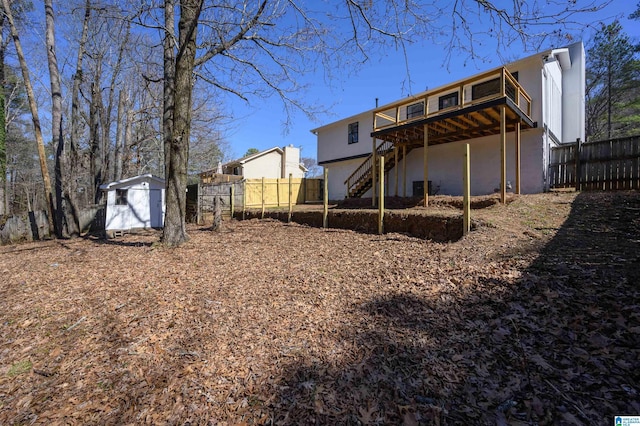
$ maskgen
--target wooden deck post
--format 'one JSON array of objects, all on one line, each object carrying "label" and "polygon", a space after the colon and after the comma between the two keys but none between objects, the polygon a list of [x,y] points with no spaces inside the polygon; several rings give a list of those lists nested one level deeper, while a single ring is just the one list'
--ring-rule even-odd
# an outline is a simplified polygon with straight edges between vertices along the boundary
[{"label": "wooden deck post", "polygon": [[291,221],[292,215],[292,192],[293,194],[292,185],[292,173],[289,173],[289,192],[288,219],[288,223],[292,222]]},{"label": "wooden deck post", "polygon": [[467,235],[470,231],[471,227],[470,226],[470,148],[468,142],[464,145],[463,178],[463,235]]},{"label": "wooden deck post", "polygon": [[378,234],[383,234],[384,230],[384,199],[385,195],[384,186],[384,156],[380,156],[379,161],[379,172],[380,176],[379,183],[379,191],[378,214]]},{"label": "wooden deck post", "polygon": [[515,179],[515,194],[521,195],[521,124],[519,119],[515,126],[515,162],[515,170],[516,174]]},{"label": "wooden deck post", "polygon": [[406,158],[406,145],[403,145],[402,149],[403,151],[403,197],[407,197],[407,190],[406,186],[407,182],[406,177],[407,177]]},{"label": "wooden deck post", "polygon": [[376,182],[377,182],[376,178],[377,156],[376,138],[372,138],[372,163],[371,167],[372,181],[371,192],[372,190],[372,206],[375,207],[376,203]]},{"label": "wooden deck post", "polygon": [[324,166],[323,195],[323,227],[325,230],[328,226],[328,168]]},{"label": "wooden deck post", "polygon": [[399,179],[398,166],[398,153],[399,151],[397,146],[394,146],[394,161],[395,181],[395,190],[394,194],[397,198],[398,195],[399,187],[398,177]]},{"label": "wooden deck post", "polygon": [[423,160],[424,164],[423,164],[424,194],[424,207],[428,207],[429,196],[428,179],[428,125],[424,124],[424,133],[423,140],[424,144],[423,153]]},{"label": "wooden deck post", "polygon": [[[506,204],[506,108],[503,104],[500,109],[500,143],[501,165],[500,174],[501,178],[500,191],[500,199],[502,204]],[[504,69],[503,74],[504,76]]]}]

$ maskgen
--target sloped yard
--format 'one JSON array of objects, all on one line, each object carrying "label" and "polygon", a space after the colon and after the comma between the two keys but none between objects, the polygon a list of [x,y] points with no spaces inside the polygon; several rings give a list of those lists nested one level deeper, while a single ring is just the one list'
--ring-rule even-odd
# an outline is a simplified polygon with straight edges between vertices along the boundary
[{"label": "sloped yard", "polygon": [[255,220],[227,223],[219,235],[200,228],[191,229],[191,242],[175,250],[156,245],[157,235],[130,235],[114,240],[89,239],[30,243],[0,249],[0,424],[450,424],[611,424],[614,414],[640,414],[640,198],[639,192],[615,193],[549,194],[520,197],[507,206],[495,205],[473,213],[480,228],[454,244],[435,243],[398,234],[374,235]]}]

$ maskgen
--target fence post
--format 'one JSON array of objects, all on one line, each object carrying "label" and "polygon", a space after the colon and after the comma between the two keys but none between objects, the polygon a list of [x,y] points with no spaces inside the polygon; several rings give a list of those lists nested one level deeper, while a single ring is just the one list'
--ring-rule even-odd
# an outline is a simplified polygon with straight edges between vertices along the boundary
[{"label": "fence post", "polygon": [[265,178],[263,175],[262,179],[262,183],[261,187],[262,191],[262,204],[261,219],[264,219],[265,207]]},{"label": "fence post", "polygon": [[291,221],[292,215],[292,192],[293,194],[292,185],[292,173],[289,173],[289,204],[288,223],[292,222]]},{"label": "fence post", "polygon": [[245,216],[247,200],[247,196],[246,179],[244,179],[243,182],[243,205],[242,216],[242,220],[245,220]]},{"label": "fence post", "polygon": [[384,210],[385,190],[384,186],[385,182],[384,171],[385,156],[381,155],[379,158],[379,196],[378,205],[379,209],[378,220],[378,234],[383,234],[384,230]]},{"label": "fence post", "polygon": [[463,235],[467,235],[470,231],[471,227],[470,226],[470,149],[468,143],[464,145],[463,178]]},{"label": "fence post", "polygon": [[325,230],[328,226],[328,168],[324,166],[323,194],[323,227]]},{"label": "fence post", "polygon": [[234,202],[235,190],[234,192],[235,184],[236,183],[232,183],[230,187],[230,215],[232,220],[234,217],[234,206],[235,208]]},{"label": "fence post", "polygon": [[575,159],[575,187],[576,191],[580,191],[581,187],[581,166],[580,161],[582,146],[581,138],[577,138],[575,148],[574,161]]},{"label": "fence post", "polygon": [[201,200],[202,194],[202,189],[200,183],[198,183],[197,188],[198,193],[197,197],[196,220],[197,225],[201,225],[201,212],[202,204]]}]

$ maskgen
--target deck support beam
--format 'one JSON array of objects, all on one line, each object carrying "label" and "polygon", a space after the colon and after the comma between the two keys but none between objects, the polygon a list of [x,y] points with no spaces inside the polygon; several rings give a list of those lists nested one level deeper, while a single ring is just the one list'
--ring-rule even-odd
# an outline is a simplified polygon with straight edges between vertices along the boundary
[{"label": "deck support beam", "polygon": [[407,193],[407,186],[406,188],[407,181],[406,176],[407,178],[407,169],[406,164],[407,160],[406,155],[406,145],[403,145],[402,149],[403,155],[403,197],[405,197],[406,199]]},{"label": "deck support beam", "polygon": [[394,146],[394,162],[395,182],[395,187],[394,196],[398,197],[399,186],[398,177],[399,179],[398,166],[398,153],[399,151],[397,146]]},{"label": "deck support beam", "polygon": [[428,207],[429,188],[428,187],[428,130],[428,126],[426,123],[424,126],[424,133],[423,140],[424,144],[423,151],[423,178],[424,180],[423,184],[424,188],[424,207]]},{"label": "deck support beam", "polygon": [[470,148],[468,143],[464,144],[463,167],[463,235],[467,235],[471,231],[470,216]]},{"label": "deck support beam", "polygon": [[519,120],[515,124],[515,161],[515,170],[516,174],[515,179],[515,194],[520,195],[521,193],[521,124]]},{"label": "deck support beam", "polygon": [[504,105],[500,107],[500,171],[501,178],[500,191],[500,199],[502,204],[506,204],[506,108]]},{"label": "deck support beam", "polygon": [[377,180],[376,178],[377,156],[377,149],[376,145],[377,141],[376,138],[372,138],[372,163],[371,167],[372,181],[371,189],[372,195],[372,207],[376,207],[376,191],[377,189],[376,184]]},{"label": "deck support beam", "polygon": [[384,156],[380,156],[379,172],[380,176],[379,183],[379,197],[378,208],[379,212],[378,217],[378,234],[383,234],[384,230],[384,218],[385,210],[384,203],[385,191],[384,164],[385,158]]}]

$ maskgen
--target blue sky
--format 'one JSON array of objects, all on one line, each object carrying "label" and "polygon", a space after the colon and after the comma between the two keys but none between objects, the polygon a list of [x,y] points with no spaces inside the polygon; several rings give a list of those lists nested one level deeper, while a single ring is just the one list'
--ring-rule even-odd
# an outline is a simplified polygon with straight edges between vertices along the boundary
[{"label": "blue sky", "polygon": [[[303,157],[316,157],[316,138],[309,130],[375,107],[375,97],[379,98],[380,105],[408,96],[407,73],[402,52],[389,49],[382,57],[371,57],[356,74],[332,82],[330,86],[325,82],[321,71],[307,77],[308,88],[304,97],[327,107],[329,113],[317,116],[314,122],[300,112],[293,117],[292,124],[286,133],[282,124],[285,119],[285,114],[280,100],[275,97],[268,99],[250,99],[249,104],[240,100],[229,98],[228,107],[237,124],[231,126],[226,133],[231,158],[240,157],[250,148],[265,149],[275,146],[293,145],[301,148]],[[454,54],[448,67],[445,63],[446,51],[442,46],[431,44],[411,45],[408,51],[410,76],[412,81],[411,92],[416,93],[431,88],[501,65],[500,60],[493,53],[495,46],[487,47],[483,53],[496,59],[488,62],[470,62],[468,56]],[[603,21],[607,23],[619,17],[626,34],[640,42],[640,21],[630,21],[625,18],[635,9],[636,0],[613,0],[602,12],[582,16],[585,22]],[[514,46],[511,51],[502,52],[503,57],[512,60],[531,55],[533,51],[524,52],[522,46]],[[587,30],[582,34],[575,34],[576,40],[582,38],[586,45],[592,31]]]}]

